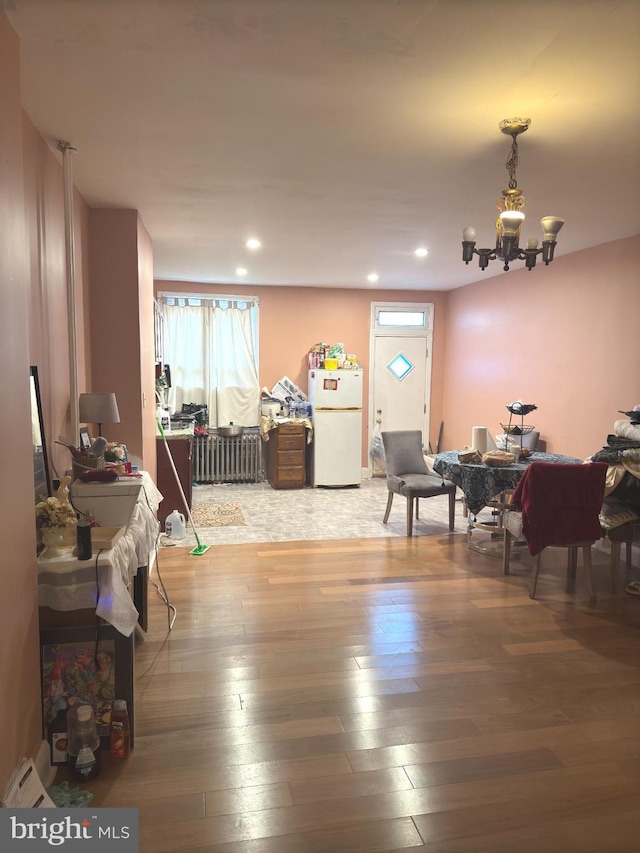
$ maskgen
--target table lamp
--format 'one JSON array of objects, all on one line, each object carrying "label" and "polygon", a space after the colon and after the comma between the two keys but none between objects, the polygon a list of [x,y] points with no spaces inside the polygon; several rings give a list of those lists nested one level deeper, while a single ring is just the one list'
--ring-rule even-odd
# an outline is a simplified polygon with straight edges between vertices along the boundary
[{"label": "table lamp", "polygon": [[84,423],[96,423],[98,426],[98,435],[102,435],[102,423],[120,423],[120,418],[115,393],[111,392],[105,393],[82,393],[79,397],[79,420]]}]

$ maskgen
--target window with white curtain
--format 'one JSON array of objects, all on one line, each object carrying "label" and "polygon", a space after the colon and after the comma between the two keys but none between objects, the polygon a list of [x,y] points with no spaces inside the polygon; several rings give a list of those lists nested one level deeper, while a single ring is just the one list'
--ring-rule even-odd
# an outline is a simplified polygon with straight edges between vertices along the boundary
[{"label": "window with white curtain", "polygon": [[169,402],[172,412],[181,412],[183,404],[206,404],[208,408],[209,425],[215,427],[232,423],[243,426],[254,426],[259,423],[258,336],[258,300],[234,297],[214,298],[198,295],[162,294],[160,301],[163,306],[164,326],[164,361],[170,366],[171,382]]}]

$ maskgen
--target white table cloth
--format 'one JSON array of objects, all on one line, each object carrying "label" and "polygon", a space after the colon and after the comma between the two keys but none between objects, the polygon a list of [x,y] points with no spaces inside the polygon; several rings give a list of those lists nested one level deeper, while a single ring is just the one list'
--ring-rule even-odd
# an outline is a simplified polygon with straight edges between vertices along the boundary
[{"label": "white table cloth", "polygon": [[130,636],[139,617],[130,592],[133,578],[141,566],[147,566],[154,551],[159,530],[159,525],[156,515],[162,496],[147,472],[142,472],[142,487],[130,520],[123,533],[110,550],[94,551],[91,560],[79,561],[73,556],[71,547],[58,558],[38,558],[38,593],[39,605],[60,611],[95,608],[96,614],[111,624],[123,635]]}]

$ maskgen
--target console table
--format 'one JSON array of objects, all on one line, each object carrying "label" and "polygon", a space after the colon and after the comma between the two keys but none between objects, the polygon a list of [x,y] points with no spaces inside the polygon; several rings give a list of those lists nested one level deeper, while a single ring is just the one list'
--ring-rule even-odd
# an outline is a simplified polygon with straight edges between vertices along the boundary
[{"label": "console table", "polygon": [[[147,578],[153,561],[159,528],[156,513],[162,496],[147,473],[142,472],[141,488],[127,524],[111,549],[94,550],[91,560],[77,561],[70,547],[59,558],[40,557],[37,561],[43,704],[43,723],[45,727],[55,714],[56,702],[73,698],[91,702],[96,707],[101,737],[108,736],[108,723],[100,722],[99,707],[110,707],[110,699],[126,698],[130,716],[133,741],[135,711],[134,696],[134,630],[137,623],[146,631]],[[101,522],[96,508],[96,521]]]}]

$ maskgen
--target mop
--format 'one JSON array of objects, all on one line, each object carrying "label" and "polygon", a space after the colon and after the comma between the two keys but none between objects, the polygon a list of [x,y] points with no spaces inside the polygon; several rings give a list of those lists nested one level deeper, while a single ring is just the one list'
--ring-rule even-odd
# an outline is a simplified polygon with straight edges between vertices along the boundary
[{"label": "mop", "polygon": [[192,514],[182,487],[166,437],[165,433],[159,419],[156,419],[156,423],[164,444],[170,463],[174,475],[179,489],[190,524],[196,539],[197,545],[190,552],[191,555],[201,556],[209,550],[210,546],[202,543],[196,529]]}]

